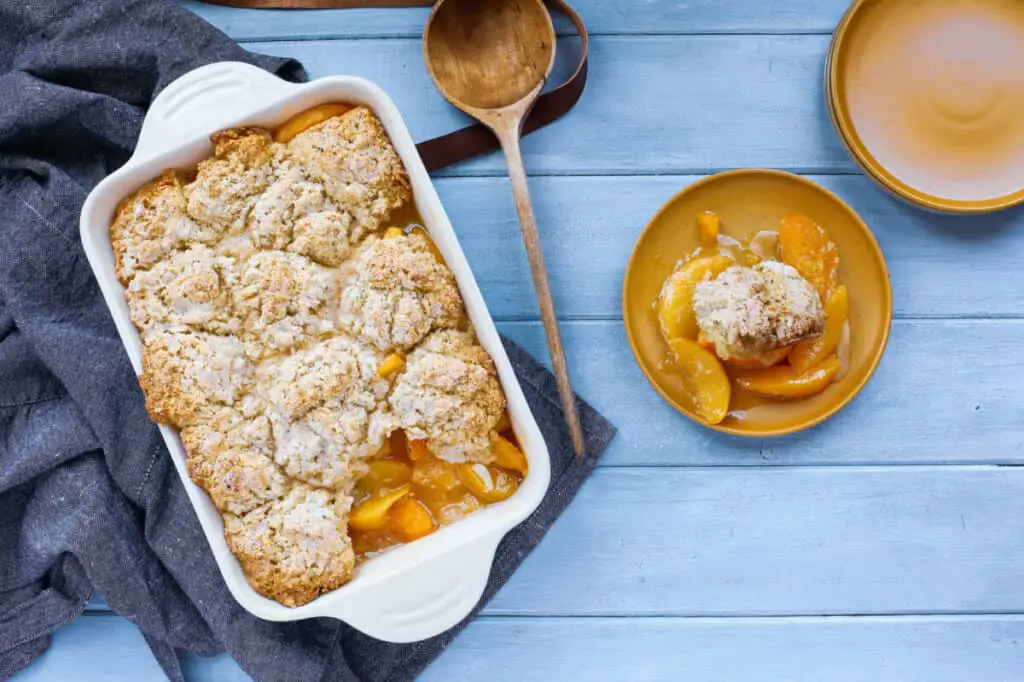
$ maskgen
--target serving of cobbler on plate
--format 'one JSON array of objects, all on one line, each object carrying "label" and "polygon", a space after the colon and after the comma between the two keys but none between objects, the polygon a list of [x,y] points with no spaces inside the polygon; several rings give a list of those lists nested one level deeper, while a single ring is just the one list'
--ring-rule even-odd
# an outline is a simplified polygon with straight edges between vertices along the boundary
[{"label": "serving of cobbler on plate", "polygon": [[255,591],[288,606],[299,606],[351,580],[357,562],[402,543],[411,542],[515,492],[529,468],[509,423],[504,395],[492,360],[477,340],[466,315],[456,279],[417,216],[407,174],[380,121],[368,107],[330,104],[307,110],[273,130],[249,126],[220,131],[211,137],[215,153],[192,169],[170,169],[121,202],[110,230],[118,279],[124,284],[129,311],[143,343],[143,370],[139,379],[152,420],[179,429],[192,480],[204,489],[222,516],[226,541]]}]

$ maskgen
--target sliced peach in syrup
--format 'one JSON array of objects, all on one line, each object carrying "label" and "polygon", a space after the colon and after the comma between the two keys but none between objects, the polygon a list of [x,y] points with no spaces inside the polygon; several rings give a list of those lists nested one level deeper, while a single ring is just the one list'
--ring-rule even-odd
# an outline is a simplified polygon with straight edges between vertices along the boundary
[{"label": "sliced peach in syrup", "polygon": [[328,119],[345,113],[352,109],[350,105],[334,103],[329,103],[316,106],[299,113],[278,126],[274,132],[274,140],[279,143],[286,143],[302,132]]},{"label": "sliced peach in syrup", "polygon": [[397,489],[380,497],[371,498],[355,506],[352,510],[349,517],[349,525],[351,529],[358,531],[369,531],[378,530],[384,527],[388,520],[388,513],[391,507],[402,498],[411,493],[412,489],[411,485],[405,484]]},{"label": "sliced peach in syrup", "polygon": [[368,462],[368,471],[356,483],[356,488],[362,492],[372,495],[379,491],[393,489],[410,482],[412,478],[412,466],[402,461],[390,459],[379,459]]},{"label": "sliced peach in syrup", "polygon": [[701,347],[695,340],[680,338],[669,340],[669,345],[675,357],[675,363],[691,396],[697,416],[711,424],[721,423],[728,411],[731,394],[731,384],[722,364],[715,354]]},{"label": "sliced peach in syrup", "polygon": [[762,369],[774,366],[786,360],[794,350],[794,346],[791,345],[769,351],[758,356],[747,358],[733,358],[726,360],[726,364],[730,367],[736,369]]},{"label": "sliced peach in syrup", "polygon": [[823,228],[807,216],[791,213],[782,219],[778,236],[779,255],[784,262],[792,266],[809,282],[816,288],[823,303],[827,301],[838,283],[839,252],[836,246],[831,240]]},{"label": "sliced peach in syrup", "polygon": [[378,367],[377,372],[382,378],[386,378],[397,372],[405,368],[405,360],[401,355],[392,353]]},{"label": "sliced peach in syrup", "polygon": [[511,496],[518,489],[518,481],[516,477],[505,471],[479,463],[472,463],[468,462],[457,465],[459,479],[472,494],[484,502],[492,503],[504,500]]},{"label": "sliced peach in syrup", "polygon": [[388,527],[405,542],[410,542],[430,534],[436,530],[437,526],[432,516],[422,503],[412,497],[404,497],[396,502],[389,511]]},{"label": "sliced peach in syrup", "polygon": [[779,365],[765,369],[737,371],[734,375],[737,385],[746,390],[763,396],[777,398],[802,398],[817,394],[831,384],[840,369],[840,363],[833,355],[820,364],[803,373],[798,373],[791,365]]},{"label": "sliced peach in syrup", "polygon": [[408,440],[408,455],[410,460],[414,461],[425,459],[429,457],[430,453],[425,440]]},{"label": "sliced peach in syrup", "polygon": [[712,212],[708,211],[697,215],[697,225],[700,242],[705,245],[713,245],[717,243],[718,237],[720,231],[721,223],[719,216]]},{"label": "sliced peach in syrup", "polygon": [[513,443],[504,437],[499,435],[491,444],[491,450],[495,457],[494,463],[500,468],[515,471],[525,476],[528,471],[528,462],[526,457],[522,451]]},{"label": "sliced peach in syrup", "polygon": [[666,281],[659,296],[657,308],[662,332],[668,341],[677,338],[696,339],[699,330],[693,310],[692,301],[695,288],[700,281],[711,280],[736,263],[726,256],[719,255],[690,261],[670,276]]},{"label": "sliced peach in syrup", "polygon": [[835,351],[842,337],[844,328],[849,314],[849,301],[846,286],[839,285],[834,291],[825,305],[826,322],[824,332],[819,336],[798,342],[789,357],[789,363],[798,373],[802,373],[821,362]]}]

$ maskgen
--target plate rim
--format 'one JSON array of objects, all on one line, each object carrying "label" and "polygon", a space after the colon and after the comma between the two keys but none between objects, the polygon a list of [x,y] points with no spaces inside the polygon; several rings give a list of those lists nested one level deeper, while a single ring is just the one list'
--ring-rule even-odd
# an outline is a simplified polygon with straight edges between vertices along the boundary
[{"label": "plate rim", "polygon": [[889,0],[855,0],[843,15],[832,36],[826,56],[824,79],[824,92],[828,111],[837,137],[857,166],[870,178],[885,189],[912,205],[940,213],[963,215],[975,215],[986,214],[1008,209],[1024,204],[1024,182],[1016,191],[996,197],[971,200],[957,200],[924,192],[899,179],[879,162],[857,133],[839,88],[840,65],[844,51],[845,41],[853,23],[870,2],[884,2]]}]

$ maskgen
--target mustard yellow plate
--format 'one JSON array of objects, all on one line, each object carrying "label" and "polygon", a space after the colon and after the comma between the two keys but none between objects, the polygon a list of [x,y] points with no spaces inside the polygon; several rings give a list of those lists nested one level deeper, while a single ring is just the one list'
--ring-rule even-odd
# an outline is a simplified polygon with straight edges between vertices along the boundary
[{"label": "mustard yellow plate", "polygon": [[[628,339],[638,363],[652,385],[673,407],[697,422],[726,433],[758,437],[789,434],[820,423],[849,403],[868,381],[884,353],[892,320],[892,295],[888,271],[881,251],[869,228],[845,202],[831,192],[800,176],[773,170],[733,170],[701,179],[676,194],[652,219],[636,243],[625,274],[623,297],[623,316]],[[812,218],[825,229],[839,250],[839,281],[849,289],[850,353],[845,375],[816,396],[788,401],[757,398],[733,385],[729,415],[719,424],[709,425],[697,416],[689,393],[671,359],[670,352],[660,330],[655,304],[665,279],[672,273],[677,263],[699,246],[696,215],[711,210],[721,218],[721,233],[744,242],[762,230],[776,230],[786,213],[797,212]]]}]

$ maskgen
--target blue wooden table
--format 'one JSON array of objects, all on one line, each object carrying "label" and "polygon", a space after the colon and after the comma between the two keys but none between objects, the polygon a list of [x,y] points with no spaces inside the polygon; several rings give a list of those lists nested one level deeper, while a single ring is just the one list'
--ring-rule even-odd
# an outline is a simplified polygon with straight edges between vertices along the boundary
[{"label": "blue wooden table", "polygon": [[[857,172],[831,131],[820,85],[829,36],[848,0],[575,0],[593,33],[590,85],[579,106],[563,121],[526,139],[524,152],[571,368],[577,389],[617,424],[621,433],[573,505],[496,599],[423,677],[427,680],[686,680],[690,682],[1017,682],[1024,677],[1024,326],[1024,213],[1012,211],[985,218],[939,217],[908,208],[882,193]],[[847,199],[875,231],[892,271],[896,315],[889,349],[874,380],[851,406],[825,424],[797,437],[739,441],[699,428],[666,406],[644,380],[628,349],[620,319],[620,283],[631,246],[652,213],[679,188],[710,172],[732,167],[774,167],[803,172]],[[374,79],[394,97],[419,140],[447,131],[464,120],[436,94],[419,56],[424,10],[369,10],[282,14],[186,4],[252,50],[301,58],[312,77],[347,72]],[[503,160],[493,154],[442,173],[437,185],[501,331],[547,359]],[[56,633],[51,649],[17,680],[159,680],[162,676],[137,629],[97,601],[89,612]],[[188,659],[188,675],[195,680],[247,679],[229,657]],[[559,41],[565,70],[579,45],[574,37]]]}]

